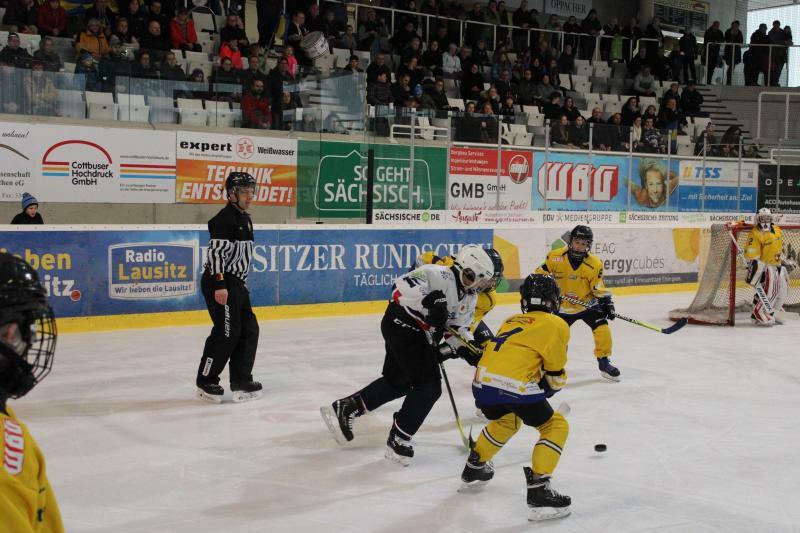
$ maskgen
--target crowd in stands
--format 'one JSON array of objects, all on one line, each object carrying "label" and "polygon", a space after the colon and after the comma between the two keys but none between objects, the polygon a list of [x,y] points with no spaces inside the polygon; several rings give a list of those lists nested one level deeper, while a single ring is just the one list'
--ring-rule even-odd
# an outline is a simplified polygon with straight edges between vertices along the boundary
[{"label": "crowd in stands", "polygon": [[[401,122],[410,108],[436,112],[453,111],[446,87],[451,81],[464,101],[460,132],[463,140],[496,142],[500,123],[515,123],[524,106],[535,106],[550,124],[553,144],[588,148],[590,124],[604,127],[590,141],[597,150],[628,149],[633,131],[633,150],[664,153],[669,136],[680,135],[692,116],[701,116],[703,100],[694,83],[711,81],[712,68],[703,80],[697,80],[695,64],[699,55],[712,66],[744,64],[746,83],[758,83],[759,74],[776,85],[787,61],[786,46],[792,45],[791,30],[776,21],[771,32],[763,24],[750,38],[752,44],[776,44],[783,48],[751,48],[742,53],[743,35],[736,20],[724,34],[717,21],[705,32],[705,41],[713,44],[701,50],[694,35],[688,31],[672,45],[665,40],[659,16],[641,29],[634,16],[622,27],[615,18],[603,21],[593,8],[583,20],[543,17],[522,0],[518,9],[508,10],[503,1],[471,4],[470,9],[460,0],[372,0],[360,13],[355,25],[346,24],[342,4],[301,0],[288,5],[293,9],[276,67],[266,70],[267,43],[250,42],[240,15],[231,11],[219,33],[219,47],[214,52],[216,66],[208,81],[202,68],[186,74],[173,51],[201,51],[191,13],[170,0],[118,0],[98,0],[81,14],[78,27],[57,0],[37,4],[32,0],[9,0],[2,25],[11,32],[0,54],[0,64],[46,71],[62,71],[66,59],[54,53],[52,37],[74,37],[75,47],[75,72],[83,75],[86,91],[115,91],[115,78],[121,75],[205,84],[239,85],[242,89],[227,96],[241,103],[244,127],[286,128],[283,112],[303,106],[295,85],[312,64],[299,43],[311,32],[321,32],[332,48],[345,48],[352,54],[342,74],[363,72],[357,51],[370,52],[371,61],[366,69],[366,102],[377,108],[394,107]],[[631,97],[609,116],[609,108],[580,111],[571,92],[577,59],[625,64]],[[41,47],[31,56],[20,45],[19,32],[42,34]],[[637,97],[656,97],[663,82],[673,82],[657,106],[641,106]],[[394,17],[394,34],[388,27],[389,7],[406,11]],[[53,95],[41,99],[36,108],[47,112]],[[28,84],[41,84],[41,92],[48,93],[47,82],[37,79]],[[388,122],[378,121],[375,128],[386,134]],[[426,25],[420,15],[441,17]]]}]

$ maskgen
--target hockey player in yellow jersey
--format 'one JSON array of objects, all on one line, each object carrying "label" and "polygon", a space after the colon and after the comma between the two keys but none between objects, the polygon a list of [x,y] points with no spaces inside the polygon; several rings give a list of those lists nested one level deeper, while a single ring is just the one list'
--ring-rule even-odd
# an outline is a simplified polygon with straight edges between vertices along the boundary
[{"label": "hockey player in yellow jersey", "polygon": [[592,329],[595,347],[594,352],[602,376],[612,381],[620,381],[620,372],[609,360],[612,350],[612,339],[608,320],[613,320],[615,309],[610,292],[606,290],[603,278],[604,273],[602,261],[590,251],[593,240],[593,232],[588,226],[578,225],[571,231],[568,245],[551,251],[542,265],[536,269],[536,273],[553,275],[563,295],[589,303],[596,303],[590,308],[582,307],[564,300],[558,315],[570,326],[577,321],[582,320]]},{"label": "hockey player in yellow jersey", "polygon": [[[504,268],[501,256],[494,248],[487,248],[486,251],[494,263],[495,271],[492,285],[486,291],[479,292],[473,321],[469,329],[473,332],[475,344],[482,346],[493,337],[493,333],[483,320],[486,315],[495,307],[497,300],[496,288],[503,275]],[[455,256],[446,256],[442,257],[438,256],[432,252],[425,252],[416,259],[415,269],[425,264],[432,264],[444,266],[453,266],[455,260]]]},{"label": "hockey player in yellow jersey", "polygon": [[788,293],[788,268],[796,268],[796,263],[793,259],[785,258],[783,252],[782,230],[774,224],[771,212],[768,208],[763,208],[758,211],[753,229],[748,234],[744,252],[745,257],[749,260],[746,281],[755,287],[758,283],[763,288],[772,307],[771,313],[761,302],[756,295],[754,299],[754,306],[751,318],[755,324],[767,326],[782,323],[775,318],[775,313],[780,311]]},{"label": "hockey player in yellow jersey", "polygon": [[529,520],[543,520],[563,517],[569,515],[571,499],[554,491],[550,486],[550,478],[556,468],[570,428],[562,413],[554,412],[547,399],[564,387],[566,383],[567,346],[570,332],[567,323],[557,315],[560,302],[559,288],[553,277],[534,273],[527,277],[520,289],[522,313],[511,316],[501,326],[496,337],[488,342],[477,367],[473,383],[473,394],[479,407],[490,422],[481,432],[462,472],[463,489],[486,484],[494,475],[492,459],[523,424],[536,427],[541,436],[533,448],[530,467],[524,467],[528,491]]},{"label": "hockey player in yellow jersey", "polygon": [[35,271],[23,260],[6,253],[0,253],[0,358],[0,456],[3,462],[0,472],[0,531],[18,533],[38,532],[47,533],[59,533],[64,531],[58,506],[46,474],[44,456],[26,427],[7,405],[7,400],[22,397],[49,373],[56,344],[55,320],[45,290],[40,283]]}]

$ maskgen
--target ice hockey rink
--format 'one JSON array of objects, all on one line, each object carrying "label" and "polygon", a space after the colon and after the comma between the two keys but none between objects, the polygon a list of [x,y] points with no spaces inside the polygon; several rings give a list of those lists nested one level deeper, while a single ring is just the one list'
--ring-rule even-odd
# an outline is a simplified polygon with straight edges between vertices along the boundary
[{"label": "ice hockey rink", "polygon": [[[581,322],[572,327],[566,389],[553,398],[553,404],[569,402],[571,432],[553,486],[573,498],[571,517],[548,523],[528,523],[522,466],[528,464],[537,430],[525,426],[495,458],[496,477],[480,493],[458,494],[460,476],[466,457],[445,392],[415,438],[415,457],[408,469],[384,460],[383,453],[392,415],[399,401],[356,420],[354,442],[345,448],[337,446],[320,417],[319,406],[357,390],[379,375],[384,354],[377,315],[262,322],[255,377],[265,385],[265,396],[255,403],[212,405],[194,399],[193,379],[208,326],[61,335],[52,374],[26,398],[12,403],[43,449],[68,532],[442,532],[542,530],[572,532],[668,531],[673,532],[800,532],[800,423],[800,369],[797,342],[800,325],[797,315],[787,316],[786,325],[765,329],[746,324],[735,328],[690,326],[670,336],[616,320],[613,324],[615,363],[622,369],[622,383],[607,383],[597,372],[590,330]],[[616,297],[617,313],[667,325],[667,311],[689,303],[692,293]],[[475,415],[470,388],[471,370],[463,361],[447,361],[447,369],[461,414],[476,436],[483,424]],[[493,328],[518,308],[507,304],[496,308],[487,319]],[[594,452],[596,442],[609,445],[606,453]]]}]

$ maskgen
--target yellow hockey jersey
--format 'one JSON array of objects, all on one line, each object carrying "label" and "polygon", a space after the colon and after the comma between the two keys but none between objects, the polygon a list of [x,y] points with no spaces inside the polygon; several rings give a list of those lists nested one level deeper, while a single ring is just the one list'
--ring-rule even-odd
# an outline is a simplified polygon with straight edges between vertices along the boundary
[{"label": "yellow hockey jersey", "polygon": [[473,383],[473,394],[480,404],[487,405],[502,403],[524,403],[540,401],[546,397],[538,384],[545,372],[556,372],[564,369],[567,361],[567,346],[570,334],[569,325],[557,315],[541,311],[533,311],[528,313],[513,315],[502,324],[495,338],[489,341],[477,366]]},{"label": "yellow hockey jersey", "polygon": [[[593,254],[589,253],[584,259],[577,269],[573,268],[568,256],[568,247],[562,247],[549,252],[546,259],[542,265],[536,269],[535,274],[551,274],[555,279],[559,287],[562,296],[568,296],[588,303],[595,298],[600,298],[609,294],[605,287],[603,278],[604,272],[601,260]],[[585,310],[585,308],[562,300],[560,312],[564,314],[574,314]]]},{"label": "yellow hockey jersey", "polygon": [[[490,290],[492,291],[478,293],[478,297],[473,321],[470,328],[473,332],[475,328],[491,310],[495,307],[497,300],[497,295],[495,289]],[[456,259],[452,256],[439,257],[432,252],[425,252],[417,258],[416,267],[426,264],[433,264],[451,267]]]},{"label": "yellow hockey jersey", "polygon": [[8,415],[0,410],[0,444],[2,451],[3,464],[0,468],[0,531],[18,533],[38,532],[45,533],[60,533],[64,531],[58,506],[46,474],[45,462],[43,454],[23,423],[17,419],[11,409],[7,407]]},{"label": "yellow hockey jersey", "polygon": [[777,266],[781,264],[781,260],[783,249],[782,236],[782,232],[780,228],[773,224],[771,230],[767,231],[763,231],[759,226],[754,227],[747,236],[747,243],[744,252],[745,257],[749,259],[758,259],[769,265]]}]

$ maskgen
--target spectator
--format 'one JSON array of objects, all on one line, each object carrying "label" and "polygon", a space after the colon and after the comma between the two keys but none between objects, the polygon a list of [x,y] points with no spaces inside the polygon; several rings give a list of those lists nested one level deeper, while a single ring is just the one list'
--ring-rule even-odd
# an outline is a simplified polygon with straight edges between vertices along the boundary
[{"label": "spectator", "polygon": [[551,146],[557,147],[570,148],[574,147],[571,141],[570,134],[570,126],[568,117],[565,115],[560,115],[553,124],[550,135]]},{"label": "spectator", "polygon": [[116,21],[115,29],[112,35],[117,37],[123,45],[138,43],[137,39],[130,30],[129,23],[127,19],[123,17],[119,17]]},{"label": "spectator", "polygon": [[440,12],[440,10],[436,0],[424,0],[420,8],[420,13],[432,15],[442,15],[445,13]]},{"label": "spectator", "polygon": [[683,78],[683,83],[688,83],[689,80],[696,81],[697,77],[696,74],[695,63],[697,55],[697,41],[695,36],[687,26],[683,32],[683,34],[679,41],[679,52],[682,60]]},{"label": "spectator", "polygon": [[561,93],[557,91],[553,91],[549,97],[549,101],[542,106],[542,113],[546,120],[557,121],[562,114],[561,100],[562,96]]},{"label": "spectator", "polygon": [[[220,31],[220,39],[223,44],[235,39],[238,44],[238,48],[248,48],[249,42],[244,27],[244,23],[238,15],[234,14],[229,14],[226,19],[226,24]],[[299,41],[308,33],[303,26],[305,16],[301,11],[295,14],[292,22],[287,30],[287,41],[294,46],[299,46]],[[296,23],[300,21],[299,27]]]},{"label": "spectator", "polygon": [[347,25],[344,33],[338,40],[334,41],[338,47],[346,49],[351,51],[356,49],[358,45],[358,40],[351,25]]},{"label": "spectator", "polygon": [[519,8],[513,13],[513,25],[524,29],[515,29],[513,32],[512,37],[514,48],[518,50],[525,50],[528,46],[528,31],[524,31],[531,27],[531,14],[528,10],[528,0],[521,0]]},{"label": "spectator", "polygon": [[536,102],[536,98],[537,94],[536,85],[533,78],[533,71],[529,68],[524,70],[523,77],[517,85],[516,92],[517,100],[520,105],[534,105]]},{"label": "spectator", "polygon": [[[542,76],[546,73],[546,69],[542,64],[540,59],[537,55],[537,57],[532,57],[529,68],[532,72],[532,79],[535,85],[541,82]],[[524,75],[524,69],[523,72]]]},{"label": "spectator", "polygon": [[385,63],[385,54],[381,52],[375,56],[375,60],[368,65],[366,72],[366,79],[368,86],[375,81],[380,73],[385,73],[388,80],[392,70]]},{"label": "spectator", "polygon": [[325,24],[322,16],[320,13],[320,7],[318,3],[314,2],[308,6],[308,15],[305,22],[305,26],[309,33],[318,31],[323,32]]},{"label": "spectator", "polygon": [[739,157],[739,153],[741,134],[741,129],[735,125],[731,125],[723,135],[721,141],[721,145],[722,155],[725,157]]},{"label": "spectator", "polygon": [[444,111],[450,109],[448,99],[444,89],[444,80],[441,78],[437,78],[433,86],[426,89],[422,95],[420,105],[425,108],[432,109],[439,111]]},{"label": "spectator", "polygon": [[590,124],[603,124],[602,116],[603,112],[600,107],[594,107],[592,110],[591,117],[586,121]]},{"label": "spectator", "polygon": [[568,74],[572,73],[575,69],[575,58],[573,53],[573,49],[571,45],[567,44],[559,57],[557,63],[559,72],[563,73]]},{"label": "spectator", "polygon": [[[153,21],[158,21],[162,34],[168,33],[170,26],[170,19],[163,13],[161,0],[151,0],[148,8],[147,19],[148,25]],[[167,34],[163,36],[169,43],[169,34]]]},{"label": "spectator", "polygon": [[642,71],[635,76],[632,88],[634,93],[640,96],[656,96],[655,89],[656,85],[656,81],[651,72],[651,68],[649,65],[644,67]]},{"label": "spectator", "polygon": [[705,59],[706,68],[707,68],[706,84],[711,84],[715,68],[721,66],[720,50],[721,46],[714,43],[722,43],[724,40],[724,35],[720,28],[720,21],[714,21],[711,26],[706,31],[704,35],[704,46],[707,51],[707,55]]},{"label": "spectator", "polygon": [[665,52],[663,48],[658,48],[656,54],[655,58],[652,59],[651,66],[651,71],[656,79],[663,81],[674,79],[671,72],[671,67],[669,58],[665,56]]},{"label": "spectator", "polygon": [[388,73],[384,71],[380,71],[377,75],[374,81],[368,86],[367,93],[367,104],[374,106],[389,106],[392,101],[393,101],[392,90],[388,82]]},{"label": "spectator", "polygon": [[360,23],[358,32],[359,48],[365,51],[369,51],[380,47],[381,40],[388,35],[385,22],[381,19],[379,20],[374,10],[368,10],[366,14],[366,18]]},{"label": "spectator", "polygon": [[652,153],[665,153],[665,145],[660,132],[654,126],[654,119],[651,117],[647,117],[643,119],[643,125],[641,133],[641,139],[639,145],[639,152]]},{"label": "spectator", "polygon": [[661,107],[658,114],[657,121],[657,127],[666,130],[670,130],[672,136],[676,136],[683,132],[683,127],[688,124],[684,116],[678,108],[676,97],[669,97]]},{"label": "spectator", "polygon": [[560,77],[560,72],[558,68],[556,58],[551,58],[547,67],[545,71],[549,78],[552,84],[559,90],[563,90],[563,89]]},{"label": "spectator", "polygon": [[[239,47],[239,41],[236,37],[232,37],[229,41],[222,43],[219,54],[220,62],[225,59],[231,59],[230,60],[234,69],[241,70],[243,67],[242,55]],[[285,49],[292,49],[288,45]]]},{"label": "spectator", "polygon": [[295,56],[294,51],[294,47],[286,45],[283,51],[283,58],[287,59],[288,68],[288,72],[293,80],[297,78],[299,74],[299,59]]},{"label": "spectator", "polygon": [[640,143],[641,143],[642,129],[642,117],[638,114],[633,120],[632,124],[630,128],[630,132],[633,151],[637,151]]},{"label": "spectator", "polygon": [[396,50],[402,53],[410,44],[415,39],[421,40],[421,38],[415,29],[415,24],[411,21],[406,21],[405,25],[400,28],[390,40],[390,43],[394,46]]},{"label": "spectator", "polygon": [[189,79],[189,87],[191,91],[187,97],[197,99],[208,99],[210,96],[210,92],[202,90],[208,88],[208,85],[206,81],[204,71],[200,68],[194,68],[190,74]]},{"label": "spectator", "polygon": [[55,51],[53,39],[49,37],[41,38],[39,50],[35,51],[32,59],[42,62],[45,71],[50,72],[60,72],[63,68],[63,63],[59,55]]},{"label": "spectator", "polygon": [[84,12],[84,19],[87,23],[92,18],[97,19],[100,23],[101,29],[108,39],[115,25],[115,15],[108,6],[108,0],[95,0],[94,5]]},{"label": "spectator", "polygon": [[575,50],[578,46],[579,38],[577,34],[583,33],[582,31],[575,16],[570,16],[567,21],[563,26],[562,30],[567,34],[563,36],[564,50],[568,46],[570,46],[571,50]]},{"label": "spectator", "polygon": [[629,62],[628,67],[628,77],[633,78],[637,75],[643,70],[645,66],[649,65],[649,59],[647,53],[647,49],[644,47],[640,47],[636,56]]},{"label": "spectator", "polygon": [[184,81],[186,80],[186,75],[182,67],[177,64],[177,59],[175,55],[171,50],[165,54],[164,59],[159,67],[160,78],[165,80]]},{"label": "spectator", "polygon": [[744,38],[740,28],[739,20],[735,20],[731,23],[731,27],[724,33],[724,41],[727,43],[725,47],[724,56],[725,61],[728,67],[726,79],[728,85],[732,85],[732,76],[735,68],[742,60],[742,46],[744,42]]},{"label": "spectator", "polygon": [[550,16],[546,25],[546,29],[550,31],[550,38],[549,43],[548,42],[546,47],[556,49],[560,48],[560,36],[559,32],[563,29],[558,19],[555,15],[550,15]]},{"label": "spectator", "polygon": [[414,37],[402,51],[401,56],[401,61],[406,64],[412,57],[417,59],[418,64],[422,58],[421,45],[421,39],[418,37]]},{"label": "spectator", "polygon": [[108,42],[105,35],[101,30],[99,21],[96,19],[91,19],[87,24],[86,30],[81,33],[75,46],[79,57],[82,57],[83,52],[89,52],[95,60],[99,60],[104,55],[108,53],[109,49]]},{"label": "spectator", "polygon": [[147,19],[146,14],[140,5],[139,0],[129,0],[127,18],[130,34],[138,40],[144,35],[147,29]]},{"label": "spectator", "polygon": [[276,102],[280,100],[286,84],[293,83],[293,79],[288,72],[288,61],[284,58],[280,58],[275,66],[268,74],[266,87],[270,100]]},{"label": "spectator", "polygon": [[642,32],[638,25],[637,19],[635,16],[630,18],[628,23],[621,31],[621,35],[627,39],[623,44],[623,58],[625,62],[629,62],[632,58],[632,51],[636,49],[638,41],[642,36]]},{"label": "spectator", "polygon": [[[501,23],[501,15],[498,10],[498,6],[496,0],[489,0],[486,11],[484,13],[484,21],[493,26],[499,26]],[[483,26],[484,37],[489,38],[492,34],[492,30],[491,26]],[[500,33],[500,28],[498,28],[498,42],[505,42],[505,40]],[[507,24],[507,21],[502,22]]]},{"label": "spectator", "polygon": [[159,63],[166,52],[170,50],[170,45],[167,37],[162,34],[162,28],[159,22],[155,19],[149,21],[147,33],[140,38],[140,48],[149,50],[153,59]]},{"label": "spectator", "polygon": [[636,117],[641,115],[641,111],[639,106],[639,102],[638,97],[629,97],[621,112],[622,124],[626,126],[632,126]]},{"label": "spectator", "polygon": [[398,71],[398,76],[408,75],[410,78],[409,86],[413,89],[422,83],[424,76],[424,71],[418,66],[417,57],[411,57],[407,64],[401,66]]},{"label": "spectator", "polygon": [[413,92],[410,83],[410,77],[408,73],[399,75],[396,83],[392,85],[392,93],[394,101],[396,107],[402,107],[406,101],[413,98]]},{"label": "spectator", "polygon": [[493,114],[499,114],[500,109],[501,105],[501,98],[495,86],[491,86],[484,94],[483,92],[483,98],[480,104],[480,109],[483,109],[485,104],[488,103],[492,108]]},{"label": "spectator", "polygon": [[585,60],[590,60],[594,59],[594,54],[596,46],[596,39],[600,34],[602,26],[597,16],[597,11],[591,8],[586,17],[581,24],[581,31],[588,35],[582,39],[581,57]]},{"label": "spectator", "polygon": [[500,107],[498,115],[502,117],[502,122],[509,124],[514,124],[516,119],[516,115],[515,102],[513,96],[509,94],[509,95],[502,99],[502,103]]},{"label": "spectator", "polygon": [[[331,43],[339,39],[340,35],[345,29],[342,23],[337,20],[335,12],[332,8],[326,11],[324,20],[323,20],[319,31],[322,31],[326,38]],[[351,48],[356,48],[357,44],[356,45]],[[351,31],[352,27],[350,27]]]},{"label": "spectator", "polygon": [[8,66],[27,68],[29,65],[32,58],[28,52],[20,46],[20,39],[18,34],[14,32],[10,32],[7,41],[7,46],[0,51],[0,64]]},{"label": "spectator", "polygon": [[[587,122],[593,123],[592,142],[592,149],[602,151],[617,151],[621,150],[622,135],[621,114],[616,113],[609,119],[608,123],[604,123],[599,115],[600,108],[594,108],[592,118]],[[618,117],[619,122],[614,124],[614,116]]]},{"label": "spectator", "polygon": [[551,95],[555,92],[557,92],[557,88],[551,83],[549,75],[545,73],[542,77],[540,82],[536,85],[535,99],[540,102],[547,102]]},{"label": "spectator", "polygon": [[40,61],[33,60],[32,65],[32,71],[30,75],[23,78],[23,85],[26,102],[26,106],[32,115],[45,116],[56,116],[57,102],[58,95],[54,84],[50,75],[44,73],[44,64]]},{"label": "spectator", "polygon": [[679,85],[676,81],[670,84],[669,89],[663,93],[661,101],[661,106],[665,105],[668,99],[672,98],[676,100],[677,108],[681,109],[680,108],[680,98]]},{"label": "spectator", "polygon": [[565,100],[564,105],[561,110],[561,114],[567,116],[569,122],[574,122],[581,114],[579,110],[575,106],[573,97],[567,96]]},{"label": "spectator", "polygon": [[[420,22],[418,16],[408,13],[404,13],[396,13],[396,19],[399,26],[403,26],[410,21],[415,27],[420,27]],[[406,11],[413,12],[417,12],[416,2],[413,0],[405,0],[405,1],[394,6]]]},{"label": "spectator", "polygon": [[602,142],[609,146],[612,151],[626,151],[630,150],[630,128],[622,124],[622,118],[621,113],[614,113],[608,122],[607,126],[600,130]]},{"label": "spectator", "polygon": [[39,6],[37,13],[37,26],[40,33],[44,36],[60,36],[64,33],[67,23],[67,13],[61,5],[59,0],[48,0]]},{"label": "spectator", "polygon": [[[271,126],[273,130],[292,130],[295,120],[295,115],[294,110],[298,108],[290,92],[283,92],[281,98],[276,110],[273,102],[273,110],[278,112],[280,119],[279,121],[273,121]],[[275,114],[273,111],[273,117]]]},{"label": "spectator", "polygon": [[431,40],[431,45],[433,41],[437,41],[441,51],[445,51],[449,49],[449,45],[452,43],[458,44],[449,34],[447,25],[443,25],[438,27],[434,37]]},{"label": "spectator", "polygon": [[21,202],[22,212],[16,214],[10,223],[15,225],[26,224],[32,224],[39,225],[44,224],[42,216],[38,211],[39,206],[38,201],[36,198],[27,192],[24,192]]},{"label": "spectator", "polygon": [[[482,66],[491,64],[484,38],[477,41],[474,51],[470,47],[466,47],[467,57],[469,60],[477,63]],[[464,54],[461,55],[462,63],[462,69],[465,68],[464,63]]]},{"label": "spectator", "polygon": [[499,124],[495,116],[496,114],[490,101],[484,101],[479,112],[482,116],[479,117],[478,121],[480,129],[480,142],[484,143],[497,144],[498,140],[498,132]]},{"label": "spectator", "polygon": [[659,16],[654,16],[651,23],[646,28],[643,37],[645,39],[645,46],[647,50],[647,56],[651,58],[655,56],[658,48],[663,46],[664,37],[661,28],[661,20]]},{"label": "spectator", "polygon": [[110,48],[109,53],[101,59],[98,70],[101,82],[103,86],[108,88],[116,86],[116,76],[131,76],[131,64],[123,50],[120,39],[116,35],[112,35],[109,42]]},{"label": "spectator", "polygon": [[580,149],[588,149],[589,145],[589,129],[586,124],[585,120],[582,116],[578,115],[574,122],[570,125],[569,136],[571,142],[574,147]]},{"label": "spectator", "polygon": [[132,65],[132,73],[134,77],[145,78],[158,78],[158,72],[155,67],[155,66],[151,60],[151,55],[148,50],[138,50],[138,60]]},{"label": "spectator", "polygon": [[655,105],[648,105],[642,115],[643,123],[648,118],[652,118],[654,122],[655,125],[657,118],[656,108]]},{"label": "spectator", "polygon": [[466,19],[473,24],[467,23],[466,35],[465,42],[472,46],[476,45],[478,39],[485,37],[484,32],[484,28],[485,18],[480,3],[475,2],[471,11],[467,14]]},{"label": "spectator", "polygon": [[718,155],[718,148],[719,144],[715,132],[715,126],[709,121],[703,134],[697,136],[694,151],[695,156],[700,156],[713,157]]},{"label": "spectator", "polygon": [[270,105],[265,93],[265,87],[263,81],[256,79],[251,86],[249,91],[242,98],[241,106],[242,108],[242,126],[246,128],[263,129],[269,129],[271,125],[273,115],[270,110]]},{"label": "spectator", "polygon": [[785,31],[781,27],[780,21],[776,20],[768,34],[768,37],[772,45],[779,45],[771,48],[771,54],[772,62],[770,63],[769,82],[769,86],[778,86],[780,77],[788,56],[787,49],[787,36]]},{"label": "spectator", "polygon": [[10,32],[15,32],[29,34],[38,34],[37,25],[38,7],[34,0],[9,0],[7,4],[5,13],[2,20],[3,27]]},{"label": "spectator", "polygon": [[772,44],[767,32],[767,25],[762,23],[755,32],[751,35],[750,42],[751,46],[748,52],[748,61],[745,61],[745,84],[753,86],[758,84],[758,74],[761,73],[764,77],[764,84],[767,85],[767,74],[769,71],[769,59],[770,55],[768,46],[762,46]]},{"label": "spectator", "polygon": [[[438,76],[443,73],[443,63],[444,59],[441,49],[440,51],[438,41],[432,40],[428,49],[422,56],[422,66],[431,71],[434,75]],[[460,77],[461,70],[459,60],[457,71]],[[455,54],[457,49],[453,51],[453,58],[458,59]]]},{"label": "spectator", "polygon": [[343,68],[343,72],[350,74],[356,74],[364,71],[359,67],[359,57],[356,55],[350,55],[348,64]]},{"label": "spectator", "polygon": [[83,83],[81,89],[87,91],[100,91],[102,87],[101,86],[99,74],[91,53],[87,52],[83,52],[80,57],[80,59],[75,68],[75,74],[82,75],[79,77],[76,76],[76,81],[83,80]]},{"label": "spectator", "polygon": [[509,95],[515,96],[515,92],[514,88],[512,84],[511,72],[507,69],[502,71],[501,75],[499,80],[494,83],[498,93],[502,99]]},{"label": "spectator", "polygon": [[215,69],[210,79],[211,84],[219,84],[242,85],[241,75],[242,70],[235,68],[230,57],[225,57],[220,59],[220,66]]},{"label": "spectator", "polygon": [[463,76],[461,82],[461,95],[464,100],[477,100],[482,92],[484,83],[484,79],[482,75],[479,71],[479,67],[477,63],[471,63],[469,71],[463,73]]},{"label": "spectator", "polygon": [[170,33],[172,49],[178,49],[188,51],[201,52],[203,48],[198,44],[196,31],[194,23],[189,14],[189,11],[184,7],[177,9],[177,14],[170,22]]},{"label": "spectator", "polygon": [[[602,30],[603,36],[600,42],[601,59],[605,61],[613,60],[617,61],[623,59],[624,44],[620,36],[621,30],[616,17],[612,17],[609,22],[602,26]],[[611,51],[612,47],[612,43],[619,43],[615,45],[615,52],[612,57]]]},{"label": "spectator", "polygon": [[248,59],[248,69],[244,70],[240,73],[240,77],[243,90],[243,94],[250,90],[252,85],[255,80],[261,80],[266,88],[267,84],[267,75],[261,71],[259,67],[259,58],[256,56],[250,56]]},{"label": "spectator", "polygon": [[702,112],[701,109],[704,99],[701,93],[697,91],[694,82],[690,81],[681,93],[681,108],[686,116],[707,116],[707,114]]}]

